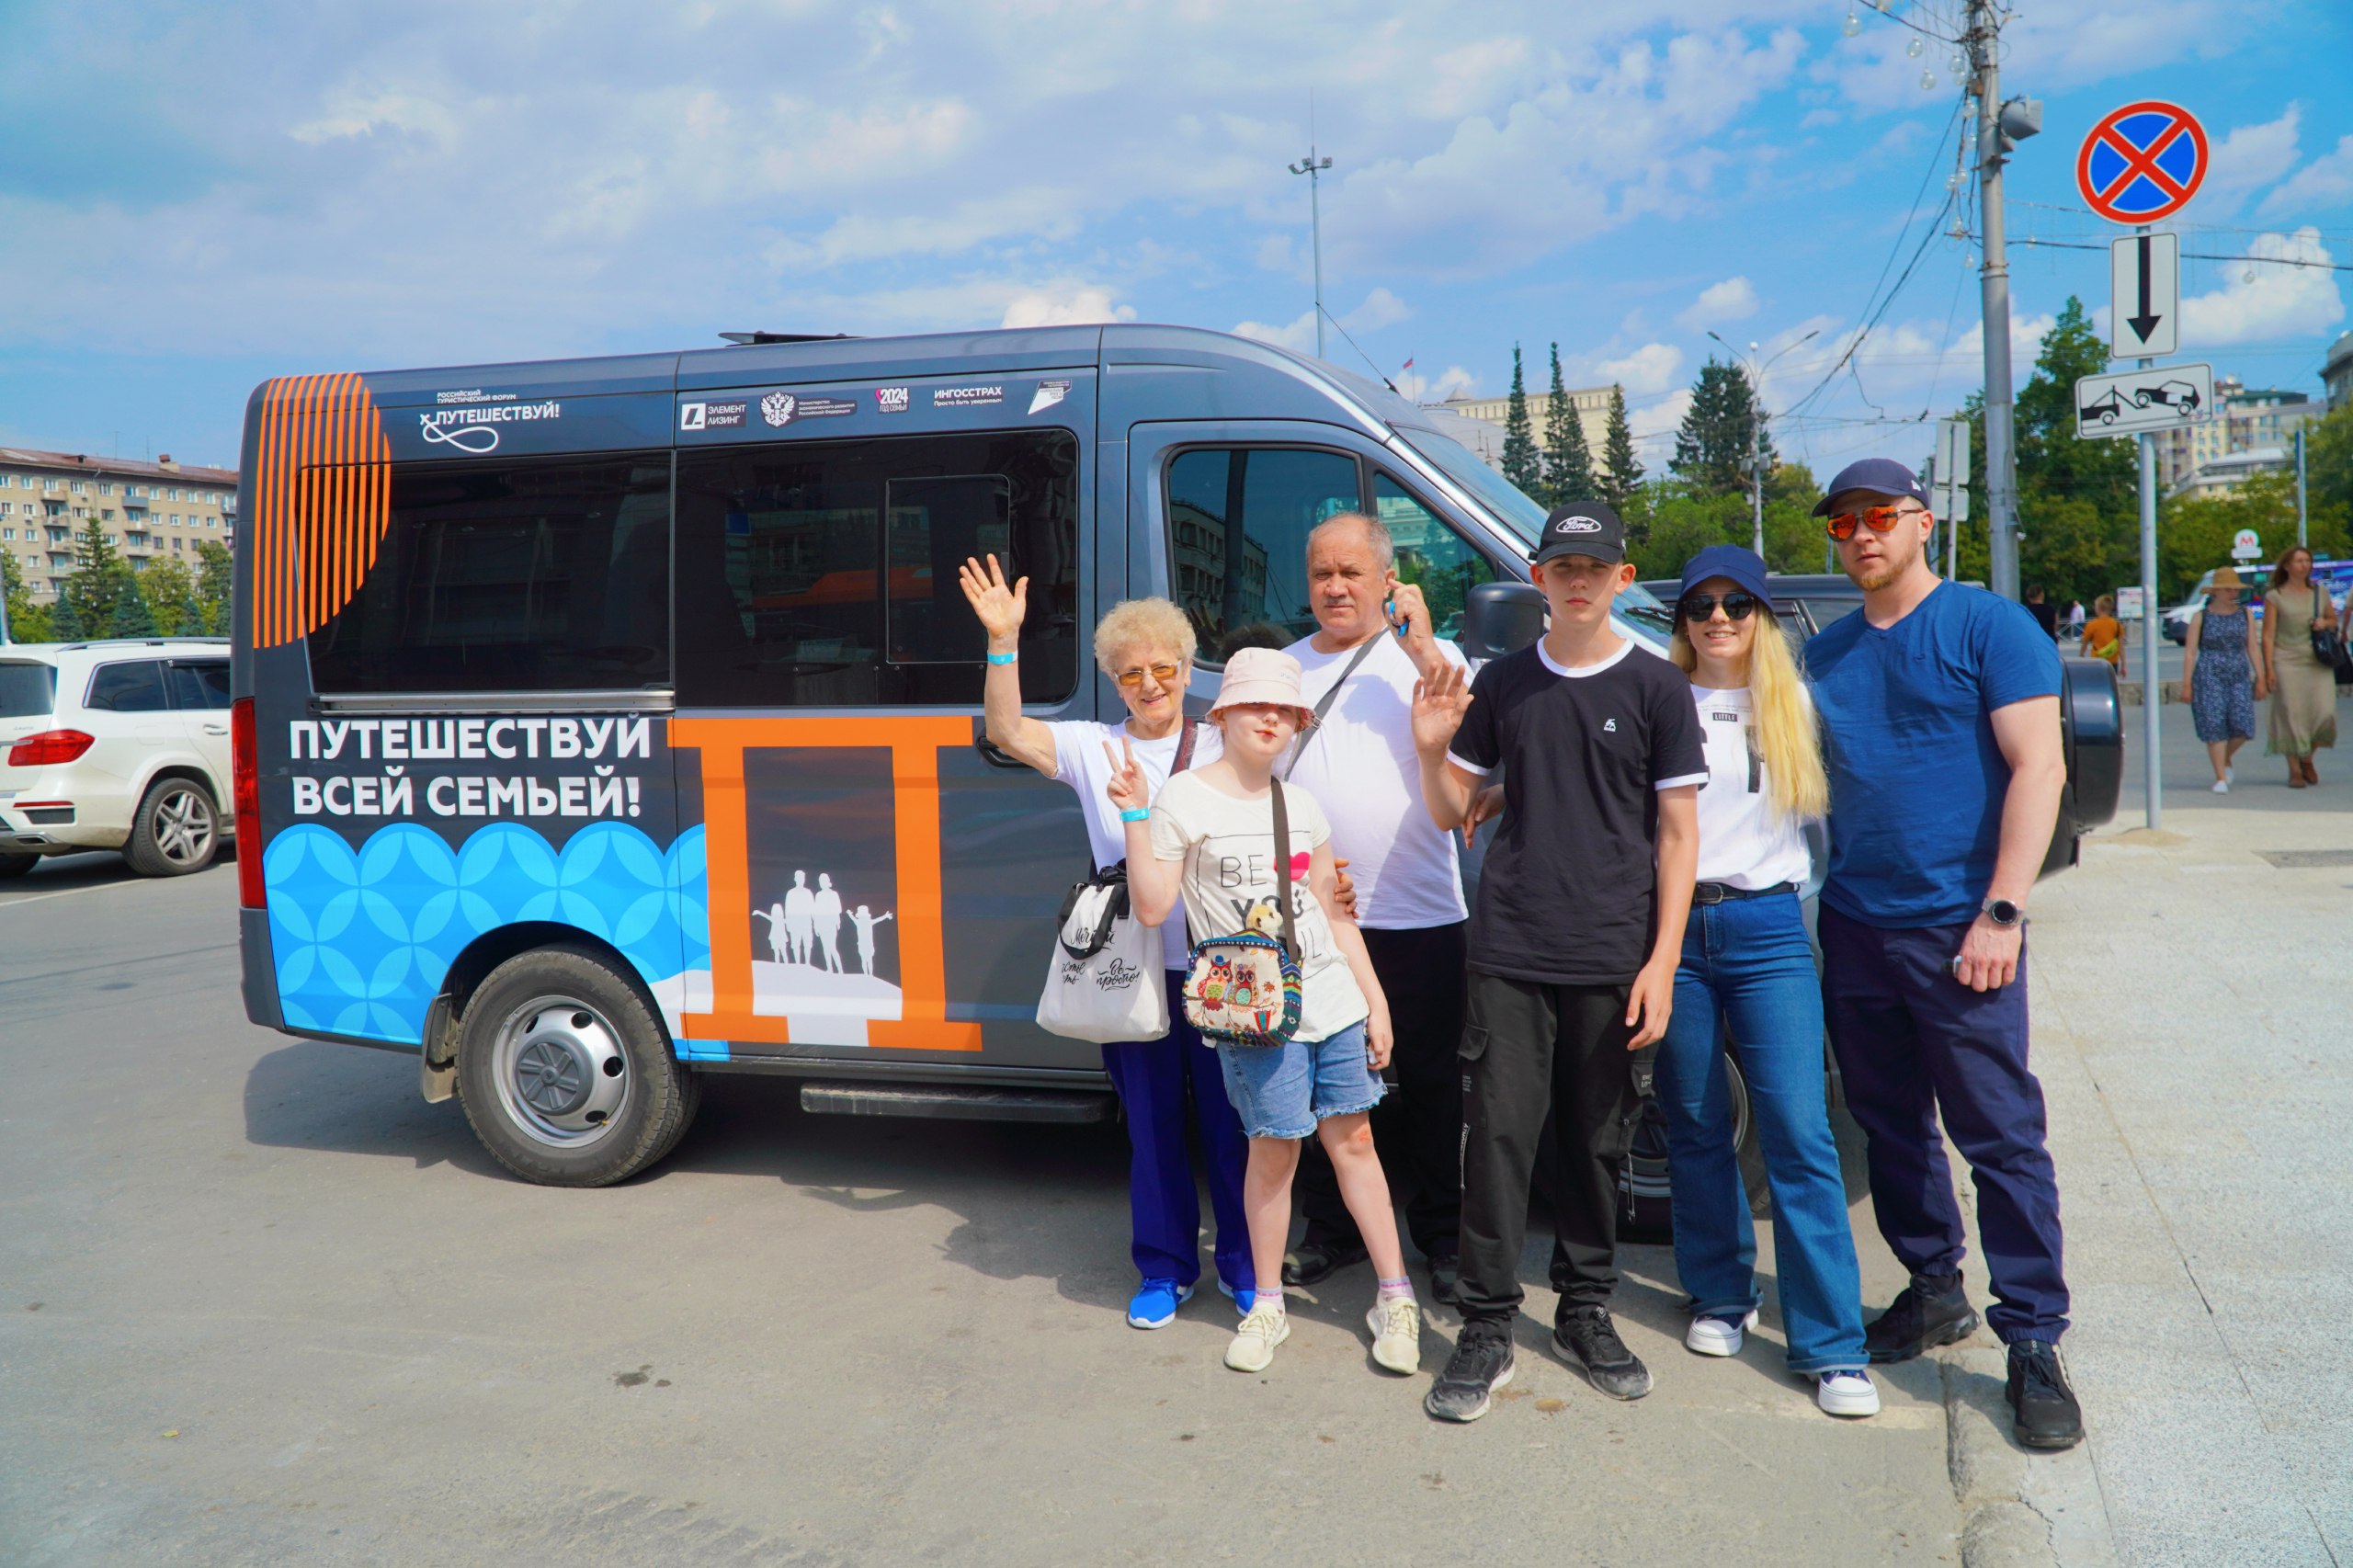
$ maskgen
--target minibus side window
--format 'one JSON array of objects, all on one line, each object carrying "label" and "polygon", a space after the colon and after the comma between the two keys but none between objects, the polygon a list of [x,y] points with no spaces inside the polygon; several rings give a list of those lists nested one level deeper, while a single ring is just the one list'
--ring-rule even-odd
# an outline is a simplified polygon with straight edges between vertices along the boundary
[{"label": "minibus side window", "polygon": [[1420,586],[1437,636],[1449,640],[1459,639],[1469,588],[1495,579],[1494,565],[1386,472],[1374,471],[1375,514],[1391,533],[1396,553],[1396,568],[1400,582]]},{"label": "minibus side window", "polygon": [[358,592],[308,638],[314,688],[324,694],[367,692],[509,692],[665,687],[670,684],[668,577],[670,462],[666,451],[505,461],[396,465],[391,481],[390,524]]},{"label": "minibus side window", "polygon": [[682,705],[734,707],[977,704],[986,667],[984,637],[958,585],[957,568],[966,558],[996,554],[1009,576],[1030,578],[1018,666],[1025,702],[1058,702],[1075,690],[1077,672],[1078,447],[1066,430],[783,442],[682,451],[677,483],[679,697]]},{"label": "minibus side window", "polygon": [[1219,664],[1242,645],[1282,647],[1315,631],[1304,567],[1307,535],[1325,517],[1361,507],[1358,466],[1355,457],[1336,451],[1290,448],[1193,449],[1176,454],[1167,471],[1167,508],[1175,599],[1194,621],[1203,663]]}]

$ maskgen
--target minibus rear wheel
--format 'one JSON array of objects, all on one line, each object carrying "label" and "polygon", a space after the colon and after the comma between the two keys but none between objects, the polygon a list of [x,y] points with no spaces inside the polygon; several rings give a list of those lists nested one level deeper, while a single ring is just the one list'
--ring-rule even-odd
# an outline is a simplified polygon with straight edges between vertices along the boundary
[{"label": "minibus rear wheel", "polygon": [[599,955],[569,946],[551,946],[519,954],[493,970],[469,1000],[460,1022],[456,1083],[468,1120],[485,1147],[507,1169],[534,1184],[594,1187],[624,1180],[664,1156],[682,1136],[699,1102],[699,1082],[671,1052],[665,1030],[639,989]]}]

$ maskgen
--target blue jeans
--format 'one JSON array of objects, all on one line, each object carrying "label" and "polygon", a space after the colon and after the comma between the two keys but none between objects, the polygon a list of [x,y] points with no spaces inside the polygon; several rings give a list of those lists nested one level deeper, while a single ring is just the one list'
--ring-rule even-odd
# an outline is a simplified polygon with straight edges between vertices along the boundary
[{"label": "blue jeans", "polygon": [[1720,1062],[1726,1022],[1745,1079],[1770,1186],[1779,1295],[1790,1369],[1802,1374],[1868,1365],[1860,1313],[1859,1266],[1824,1096],[1822,993],[1794,892],[1693,907],[1677,974],[1671,1022],[1658,1057],[1657,1082],[1668,1134],[1675,1252],[1679,1277],[1697,1313],[1742,1313],[1758,1306],[1755,1232],[1733,1142],[1729,1083]]},{"label": "blue jeans", "polygon": [[1322,1119],[1370,1110],[1386,1093],[1382,1079],[1369,1066],[1365,1025],[1359,1021],[1317,1041],[1290,1040],[1278,1047],[1222,1044],[1216,1047],[1226,1091],[1249,1138],[1303,1139],[1313,1137]]}]

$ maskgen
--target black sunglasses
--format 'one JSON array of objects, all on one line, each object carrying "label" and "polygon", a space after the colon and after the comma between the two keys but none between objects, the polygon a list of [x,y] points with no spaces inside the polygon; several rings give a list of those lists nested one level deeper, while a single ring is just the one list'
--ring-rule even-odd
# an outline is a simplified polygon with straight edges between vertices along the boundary
[{"label": "black sunglasses", "polygon": [[1746,591],[1734,591],[1720,597],[1699,594],[1687,595],[1682,602],[1681,611],[1685,619],[1701,623],[1711,619],[1720,602],[1728,619],[1736,621],[1747,619],[1757,607],[1758,600]]}]

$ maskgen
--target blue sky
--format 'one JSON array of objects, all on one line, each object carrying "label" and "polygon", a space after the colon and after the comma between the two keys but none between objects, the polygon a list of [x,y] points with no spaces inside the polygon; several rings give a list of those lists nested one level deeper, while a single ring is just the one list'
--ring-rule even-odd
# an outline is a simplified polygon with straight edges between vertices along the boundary
[{"label": "blue sky", "polygon": [[[1312,346],[1306,182],[1284,170],[1314,142],[1336,161],[1324,186],[1326,302],[1372,362],[1415,393],[1502,391],[1517,338],[1537,366],[1557,339],[1574,381],[1623,381],[1643,433],[1669,431],[1715,331],[1766,356],[1818,330],[1778,361],[1766,399],[1776,413],[1808,398],[1916,248],[1918,261],[1858,352],[1776,437],[1823,472],[1874,450],[1915,459],[1928,442],[1907,419],[1947,413],[1979,382],[1975,251],[1968,239],[1927,238],[1954,165],[1952,48],[1904,25],[1949,34],[1959,0],[1631,0],[1392,6],[1197,0],[960,0],[954,4],[414,4],[403,6],[0,2],[0,443],[232,462],[245,392],[265,375],[707,346],[734,328],[889,333],[1101,319],[1182,322]],[[2100,113],[2134,98],[2173,98],[2203,119],[2215,169],[2180,220],[2186,252],[2353,263],[2353,9],[2333,0],[2040,0],[2006,28],[2005,90],[2045,100],[2045,134],[2023,144],[2008,177],[2018,368],[2069,291],[2105,310],[2106,254],[2016,243],[2102,244],[2116,231],[2078,208],[2073,154]],[[2186,259],[2183,358],[2313,393],[2353,274],[2273,263]],[[1365,367],[1336,333],[1330,357]]]}]

